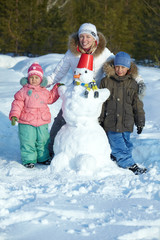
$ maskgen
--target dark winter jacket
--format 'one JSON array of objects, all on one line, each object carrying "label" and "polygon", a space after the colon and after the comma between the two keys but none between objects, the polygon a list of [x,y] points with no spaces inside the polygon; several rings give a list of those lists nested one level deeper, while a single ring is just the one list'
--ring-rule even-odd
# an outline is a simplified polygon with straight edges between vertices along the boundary
[{"label": "dark winter jacket", "polygon": [[107,100],[103,105],[101,115],[99,120],[102,126],[103,125],[105,131],[123,132],[127,131],[132,132],[134,125],[143,127],[145,124],[145,114],[143,109],[143,105],[142,101],[138,98],[138,85],[135,79],[138,74],[138,70],[135,64],[131,62],[131,67],[127,75],[120,77],[115,74],[115,70],[114,66],[113,61],[111,61],[104,64],[104,71],[107,76],[103,78],[100,84],[100,88],[108,88],[110,91],[110,96]]}]

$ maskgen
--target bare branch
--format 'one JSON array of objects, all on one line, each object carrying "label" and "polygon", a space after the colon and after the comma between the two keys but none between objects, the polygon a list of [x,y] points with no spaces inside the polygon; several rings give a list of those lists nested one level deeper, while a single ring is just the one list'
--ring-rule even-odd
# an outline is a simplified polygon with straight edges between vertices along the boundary
[{"label": "bare branch", "polygon": [[60,7],[59,5],[59,8],[63,8],[70,0],[66,0]]},{"label": "bare branch", "polygon": [[160,14],[157,13],[154,8],[150,6],[150,4],[145,0],[142,1],[154,12],[157,16],[160,16]]},{"label": "bare branch", "polygon": [[47,6],[47,13],[51,8],[52,10],[52,7],[56,4],[58,0],[52,1],[54,0],[49,0]]},{"label": "bare branch", "polygon": [[16,37],[13,33],[11,29],[11,15],[8,22],[8,29],[12,37],[12,38],[16,40]]},{"label": "bare branch", "polygon": [[[47,13],[50,9],[54,8],[52,7],[54,6],[60,1],[58,0],[48,0],[47,9]],[[60,3],[59,2],[58,7],[59,9],[64,7],[70,0],[65,0],[62,4]]]}]

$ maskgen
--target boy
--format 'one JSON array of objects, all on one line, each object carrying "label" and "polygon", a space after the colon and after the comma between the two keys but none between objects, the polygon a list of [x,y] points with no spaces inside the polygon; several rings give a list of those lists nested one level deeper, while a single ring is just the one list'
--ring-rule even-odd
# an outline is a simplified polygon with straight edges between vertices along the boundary
[{"label": "boy", "polygon": [[133,133],[134,123],[137,127],[137,133],[141,134],[142,131],[145,124],[145,114],[143,108],[143,104],[138,95],[138,85],[135,79],[138,75],[138,71],[136,65],[132,62],[130,57],[127,53],[123,52],[118,52],[113,60],[104,64],[104,71],[107,76],[101,80],[100,88],[108,88],[110,91],[110,96],[107,100],[103,105],[101,115],[99,120],[102,127],[103,127],[107,134],[111,148],[111,159],[116,162],[119,167],[126,168],[130,170],[137,175],[145,173],[147,170],[144,168],[140,168],[135,162],[132,157],[132,153],[133,145],[130,139],[130,135],[132,131]]}]

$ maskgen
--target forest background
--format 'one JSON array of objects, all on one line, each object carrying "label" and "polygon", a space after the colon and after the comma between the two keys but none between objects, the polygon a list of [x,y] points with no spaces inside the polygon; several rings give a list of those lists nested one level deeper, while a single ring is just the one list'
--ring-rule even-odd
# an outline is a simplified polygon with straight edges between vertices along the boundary
[{"label": "forest background", "polygon": [[69,35],[78,30],[80,25],[85,22],[95,23],[97,30],[103,33],[107,40],[107,47],[115,54],[119,51],[126,51],[136,60],[144,63],[148,63],[160,66],[160,0],[26,0],[0,0],[0,54],[9,54],[31,56],[38,56],[51,53],[65,53],[68,47],[68,39]]}]

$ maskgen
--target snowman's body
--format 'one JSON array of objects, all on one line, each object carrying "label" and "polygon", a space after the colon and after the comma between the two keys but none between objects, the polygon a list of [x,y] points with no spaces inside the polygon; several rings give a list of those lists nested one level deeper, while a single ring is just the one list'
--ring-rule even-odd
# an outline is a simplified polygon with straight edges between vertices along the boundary
[{"label": "snowman's body", "polygon": [[[52,167],[55,171],[59,171],[65,168],[69,168],[78,171],[88,170],[89,167],[91,172],[95,169],[102,168],[107,165],[107,162],[110,158],[110,149],[107,137],[105,132],[98,122],[98,118],[101,112],[103,102],[108,98],[110,93],[108,89],[98,89],[99,94],[99,98],[94,98],[94,91],[90,90],[87,99],[84,94],[85,89],[82,85],[76,86],[72,84],[69,86],[61,86],[59,89],[59,93],[62,100],[62,106],[63,116],[66,122],[66,123],[61,129],[58,133],[55,139],[54,147],[54,151],[55,155],[52,162]],[[87,73],[84,77],[81,69],[81,78],[83,75],[83,82],[91,82],[91,76],[87,78]],[[79,73],[80,70],[76,69]]]}]

